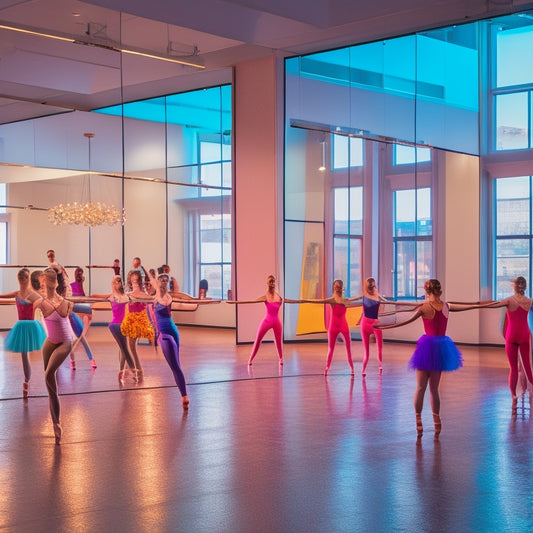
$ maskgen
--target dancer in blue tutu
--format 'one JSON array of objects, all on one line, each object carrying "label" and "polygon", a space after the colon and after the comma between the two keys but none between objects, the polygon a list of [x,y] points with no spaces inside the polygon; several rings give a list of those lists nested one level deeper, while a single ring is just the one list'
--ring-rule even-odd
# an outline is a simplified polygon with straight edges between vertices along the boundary
[{"label": "dancer in blue tutu", "polygon": [[5,346],[6,350],[16,353],[21,353],[24,374],[23,393],[23,398],[27,398],[29,391],[29,383],[31,376],[31,368],[28,356],[28,353],[42,348],[46,335],[43,327],[39,321],[34,319],[34,315],[33,302],[40,299],[40,295],[35,292],[30,285],[30,273],[28,269],[24,268],[18,271],[17,277],[19,284],[19,290],[13,292],[0,295],[0,298],[15,298],[18,315],[18,320],[8,334],[5,340]]},{"label": "dancer in blue tutu", "polygon": [[418,438],[422,438],[423,430],[422,419],[421,417],[425,392],[429,383],[431,408],[432,407],[435,432],[435,440],[439,437],[441,430],[439,386],[442,371],[454,371],[463,366],[463,359],[460,352],[450,337],[446,335],[448,313],[483,307],[483,304],[449,304],[441,300],[442,289],[439,280],[431,279],[425,282],[426,300],[408,320],[394,324],[386,325],[375,325],[374,327],[385,329],[402,326],[412,322],[422,316],[425,333],[417,342],[417,346],[408,364],[409,368],[416,371],[417,385],[414,396],[414,404]]}]

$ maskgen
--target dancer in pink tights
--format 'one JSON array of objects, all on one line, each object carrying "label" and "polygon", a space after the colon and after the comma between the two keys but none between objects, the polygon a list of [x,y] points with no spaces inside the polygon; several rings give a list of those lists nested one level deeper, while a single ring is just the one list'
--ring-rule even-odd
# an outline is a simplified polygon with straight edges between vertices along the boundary
[{"label": "dancer in pink tights", "polygon": [[492,308],[497,307],[507,307],[506,311],[507,325],[504,333],[505,337],[505,349],[510,367],[508,382],[512,398],[512,412],[516,415],[517,405],[517,387],[519,372],[519,364],[518,357],[520,356],[523,368],[528,381],[533,384],[533,376],[531,364],[531,355],[530,346],[531,332],[528,323],[528,314],[532,305],[532,299],[525,296],[525,292],[527,283],[524,277],[520,276],[513,280],[514,295],[498,302],[491,303],[488,307]]},{"label": "dancer in pink tights", "polygon": [[65,299],[56,292],[59,273],[53,268],[47,268],[44,272],[46,288],[46,296],[34,302],[34,309],[42,309],[48,335],[42,347],[45,372],[45,381],[49,396],[50,410],[53,423],[56,444],[60,444],[62,429],[60,422],[60,405],[57,387],[56,372],[69,354],[72,346],[72,335],[68,316],[72,313],[73,303]]},{"label": "dancer in pink tights", "polygon": [[282,331],[282,325],[279,316],[279,310],[283,302],[282,298],[276,290],[276,278],[271,274],[267,279],[267,292],[255,300],[235,301],[228,301],[228,303],[236,303],[240,304],[249,303],[264,302],[267,310],[267,314],[259,326],[257,332],[256,337],[248,363],[251,366],[265,335],[271,328],[273,331],[277,350],[279,358],[279,364],[283,366]]}]

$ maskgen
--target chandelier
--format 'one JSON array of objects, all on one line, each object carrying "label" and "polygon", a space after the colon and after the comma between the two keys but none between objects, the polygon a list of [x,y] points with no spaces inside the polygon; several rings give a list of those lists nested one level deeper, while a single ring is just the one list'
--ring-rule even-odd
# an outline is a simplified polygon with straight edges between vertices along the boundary
[{"label": "chandelier", "polygon": [[[88,183],[88,191],[89,201],[85,202],[83,201],[56,205],[48,210],[48,218],[51,223],[55,225],[80,225],[93,227],[103,225],[124,225],[126,221],[126,214],[124,209],[118,209],[113,205],[109,205],[103,202],[94,202],[90,201],[90,180]],[[89,168],[89,173],[91,168],[91,140],[94,136],[94,133],[83,133],[88,140]]]}]

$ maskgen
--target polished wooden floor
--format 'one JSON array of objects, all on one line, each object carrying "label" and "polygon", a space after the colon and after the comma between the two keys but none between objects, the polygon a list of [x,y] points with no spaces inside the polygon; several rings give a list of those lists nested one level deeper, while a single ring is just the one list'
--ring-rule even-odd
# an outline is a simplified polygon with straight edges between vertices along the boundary
[{"label": "polished wooden floor", "polygon": [[533,426],[527,398],[513,418],[503,348],[462,347],[466,367],[457,372],[444,375],[441,384],[443,432],[435,442],[428,398],[423,413],[425,433],[417,442],[412,403],[415,376],[405,368],[413,345],[386,343],[384,349],[384,374],[379,376],[373,344],[367,378],[361,378],[361,343],[353,341],[356,375],[352,379],[344,354],[344,346],[339,342],[328,378],[323,375],[326,345],[321,343],[285,344],[285,366],[279,367],[273,343],[264,343],[251,369],[247,365],[250,345],[235,346],[234,331],[180,327],[182,361],[191,402],[189,412],[184,413],[168,367],[161,354],[148,344],[140,347],[146,378],[140,386],[129,380],[121,389],[117,383],[117,351],[106,328],[92,326],[88,336],[99,366],[93,371],[80,348],[77,352],[77,371],[71,371],[67,360],[58,373],[64,434],[61,446],[54,443],[40,353],[31,354],[33,372],[29,400],[22,400],[22,370],[19,355],[3,352],[4,332],[0,334],[0,532],[281,532],[525,532],[533,529]]}]

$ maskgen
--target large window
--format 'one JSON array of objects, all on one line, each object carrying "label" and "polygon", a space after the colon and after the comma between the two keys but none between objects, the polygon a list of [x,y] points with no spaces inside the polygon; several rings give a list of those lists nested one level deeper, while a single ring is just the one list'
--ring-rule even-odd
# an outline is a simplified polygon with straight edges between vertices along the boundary
[{"label": "large window", "polygon": [[415,298],[424,296],[424,282],[431,277],[433,269],[431,194],[431,188],[400,190],[394,192],[393,235],[394,257],[394,298]]},{"label": "large window", "polygon": [[508,296],[511,292],[510,281],[518,276],[523,276],[527,279],[531,279],[531,258],[532,246],[531,215],[532,211],[531,200],[532,180],[531,175],[511,178],[502,178],[494,180],[495,186],[495,222],[496,234],[494,254],[495,271],[493,292],[498,300]]}]

